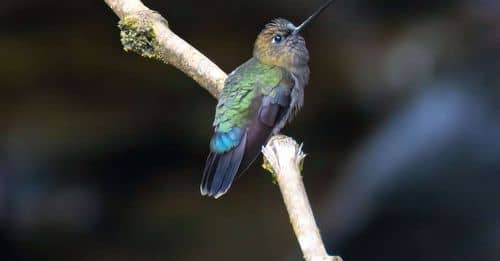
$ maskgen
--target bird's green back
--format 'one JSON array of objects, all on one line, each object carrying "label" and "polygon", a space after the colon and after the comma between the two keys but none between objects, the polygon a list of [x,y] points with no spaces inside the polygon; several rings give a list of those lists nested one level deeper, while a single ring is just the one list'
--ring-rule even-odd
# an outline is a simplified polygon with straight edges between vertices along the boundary
[{"label": "bird's green back", "polygon": [[269,95],[272,91],[280,82],[283,78],[284,71],[278,67],[262,64],[256,58],[252,58],[246,62],[232,72],[227,78],[216,109],[214,124],[217,131],[226,132],[235,127],[244,128],[252,110],[252,103],[255,98],[261,95]]}]

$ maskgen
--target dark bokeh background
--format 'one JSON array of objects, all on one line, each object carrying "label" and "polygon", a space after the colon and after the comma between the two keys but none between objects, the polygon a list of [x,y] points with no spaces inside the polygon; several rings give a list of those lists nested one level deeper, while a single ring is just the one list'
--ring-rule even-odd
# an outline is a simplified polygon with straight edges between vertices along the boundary
[{"label": "dark bokeh background", "polygon": [[[1,260],[302,260],[277,188],[258,164],[237,181],[231,192],[220,200],[201,198],[198,187],[211,133],[212,118],[216,101],[193,81],[172,67],[122,52],[116,17],[103,1],[67,1],[1,0],[0,7],[0,229]],[[307,154],[304,178],[317,219],[330,252],[341,255],[347,260],[500,260],[500,110],[500,4],[497,0],[381,1],[356,0],[338,2],[304,32],[311,55],[311,80],[306,92],[306,105],[296,120],[283,131],[303,143]],[[268,20],[280,16],[299,22],[314,10],[322,1],[289,0],[219,1],[148,1],[144,4],[166,16],[173,30],[195,46],[228,73],[250,57],[254,38]]]}]

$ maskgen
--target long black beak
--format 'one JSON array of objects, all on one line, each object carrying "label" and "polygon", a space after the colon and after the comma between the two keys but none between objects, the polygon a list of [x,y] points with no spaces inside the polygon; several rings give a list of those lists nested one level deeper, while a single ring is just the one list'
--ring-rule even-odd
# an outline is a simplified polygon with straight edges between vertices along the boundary
[{"label": "long black beak", "polygon": [[304,22],[294,29],[293,34],[297,34],[298,33],[308,24],[315,18],[323,11],[335,1],[333,0],[329,0],[323,4],[319,9],[304,21]]}]

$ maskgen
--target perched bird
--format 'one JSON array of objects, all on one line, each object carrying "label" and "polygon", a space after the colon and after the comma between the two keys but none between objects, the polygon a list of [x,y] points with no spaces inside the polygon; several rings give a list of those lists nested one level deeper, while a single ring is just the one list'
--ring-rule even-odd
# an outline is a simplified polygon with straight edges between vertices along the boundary
[{"label": "perched bird", "polygon": [[278,18],[268,23],[258,36],[254,44],[253,57],[233,71],[226,80],[216,108],[214,124],[215,132],[210,142],[210,153],[207,159],[200,187],[202,195],[218,198],[227,192],[237,174],[246,170],[259,154],[262,147],[272,135],[277,133],[293,118],[303,105],[304,88],[309,79],[309,69],[308,65],[309,55],[304,39],[299,33],[303,28],[334,1],[328,1],[300,25],[296,27],[286,19]]}]

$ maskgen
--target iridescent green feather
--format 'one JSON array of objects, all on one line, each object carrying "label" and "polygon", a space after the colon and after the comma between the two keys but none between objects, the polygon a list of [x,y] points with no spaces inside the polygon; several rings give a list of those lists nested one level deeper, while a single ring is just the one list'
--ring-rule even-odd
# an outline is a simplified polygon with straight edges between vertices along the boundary
[{"label": "iridescent green feather", "polygon": [[280,82],[283,78],[283,71],[278,67],[262,64],[257,59],[253,58],[240,66],[228,76],[223,90],[220,96],[216,111],[214,125],[219,132],[226,132],[235,127],[244,128],[250,115],[252,103],[255,98],[261,95],[269,95],[272,91]]}]

